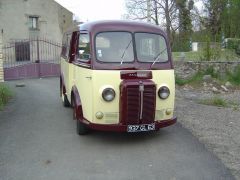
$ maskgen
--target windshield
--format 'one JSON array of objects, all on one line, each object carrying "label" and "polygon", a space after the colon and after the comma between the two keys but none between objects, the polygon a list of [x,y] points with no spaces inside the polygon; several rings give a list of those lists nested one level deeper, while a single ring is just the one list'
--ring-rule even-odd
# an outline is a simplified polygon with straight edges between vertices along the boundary
[{"label": "windshield", "polygon": [[[134,62],[134,52],[132,34],[129,32],[103,32],[96,35],[96,56],[99,61],[106,62],[118,62],[121,64],[127,62]],[[166,42],[164,37],[158,34],[146,33],[135,33],[136,54],[138,61],[143,62],[147,62],[155,64],[157,62],[168,62],[168,54],[167,49]]]},{"label": "windshield", "polygon": [[136,47],[137,57],[140,62],[164,62],[168,61],[168,56],[166,42],[163,36],[157,34],[143,33],[136,33],[135,35]]},{"label": "windshield", "polygon": [[126,62],[132,62],[134,59],[133,48],[132,41],[132,37],[131,33],[127,32],[102,32],[104,33],[99,33],[96,37],[96,56],[99,61],[106,62],[117,62],[121,63]]}]

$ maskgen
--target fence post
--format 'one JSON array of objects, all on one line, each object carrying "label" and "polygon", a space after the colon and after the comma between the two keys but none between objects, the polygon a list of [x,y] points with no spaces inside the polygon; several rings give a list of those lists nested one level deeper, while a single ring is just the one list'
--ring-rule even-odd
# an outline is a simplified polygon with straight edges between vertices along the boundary
[{"label": "fence post", "polygon": [[3,82],[4,81],[4,77],[3,64],[3,56],[2,45],[3,47],[2,40],[2,34],[0,34],[0,82]]},{"label": "fence post", "polygon": [[39,52],[39,37],[37,37],[37,58],[36,63],[39,63],[40,62],[40,58],[39,55],[40,57]]}]

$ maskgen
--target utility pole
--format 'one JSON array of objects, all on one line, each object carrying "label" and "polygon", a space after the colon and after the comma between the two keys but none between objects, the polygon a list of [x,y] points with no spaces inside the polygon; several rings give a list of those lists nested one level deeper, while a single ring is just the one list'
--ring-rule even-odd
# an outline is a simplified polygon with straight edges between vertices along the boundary
[{"label": "utility pole", "polygon": [[147,22],[150,23],[151,21],[151,11],[150,13],[151,9],[151,0],[147,0]]}]

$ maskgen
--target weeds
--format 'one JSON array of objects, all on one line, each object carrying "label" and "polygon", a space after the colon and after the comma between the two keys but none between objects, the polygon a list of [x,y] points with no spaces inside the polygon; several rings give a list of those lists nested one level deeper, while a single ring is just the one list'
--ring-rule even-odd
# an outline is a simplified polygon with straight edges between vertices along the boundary
[{"label": "weeds", "polygon": [[220,107],[227,107],[228,105],[228,103],[223,99],[221,97],[215,96],[215,97],[208,99],[200,100],[199,102],[200,104],[209,105]]},{"label": "weeds", "polygon": [[10,91],[9,87],[5,86],[4,84],[0,84],[0,110],[2,110],[4,105],[7,103],[12,96],[12,92]]},{"label": "weeds", "polygon": [[186,84],[190,84],[195,85],[202,81],[202,78],[204,74],[200,72],[198,72],[191,77],[192,78],[186,79],[182,79],[177,76],[175,77],[175,81],[177,85],[182,86]]},{"label": "weeds", "polygon": [[239,65],[233,73],[229,72],[227,74],[227,80],[234,84],[234,85],[238,85],[239,87],[240,83],[240,67]]},{"label": "weeds", "polygon": [[211,75],[211,77],[218,81],[221,85],[222,84],[228,81],[232,83],[232,84],[236,86],[240,86],[240,66],[236,67],[236,68],[234,72],[227,72],[224,77],[221,77],[219,73],[218,73],[213,69],[215,68],[211,66],[206,69],[207,70],[201,71],[200,71],[195,74],[190,78],[186,79],[182,79],[177,76],[176,76],[175,80],[177,85],[182,86],[186,84],[196,85],[201,83],[204,75]]}]

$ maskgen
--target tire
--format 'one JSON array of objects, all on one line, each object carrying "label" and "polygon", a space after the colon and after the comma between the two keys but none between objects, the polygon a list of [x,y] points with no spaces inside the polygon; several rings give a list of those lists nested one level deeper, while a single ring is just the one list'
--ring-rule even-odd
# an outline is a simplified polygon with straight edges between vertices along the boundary
[{"label": "tire", "polygon": [[72,99],[71,103],[72,101],[73,113],[73,119],[76,120],[76,131],[78,135],[84,135],[88,133],[89,131],[88,127],[86,126],[88,125],[86,125],[81,122],[80,121],[77,117],[76,110],[75,102],[73,98]]},{"label": "tire", "polygon": [[65,107],[70,107],[70,103],[69,102],[66,94],[62,94],[62,99],[64,108]]},{"label": "tire", "polygon": [[88,133],[89,131],[88,127],[84,124],[81,122],[79,121],[81,120],[76,119],[76,125],[77,123],[76,128],[76,130],[78,135],[84,135]]}]

